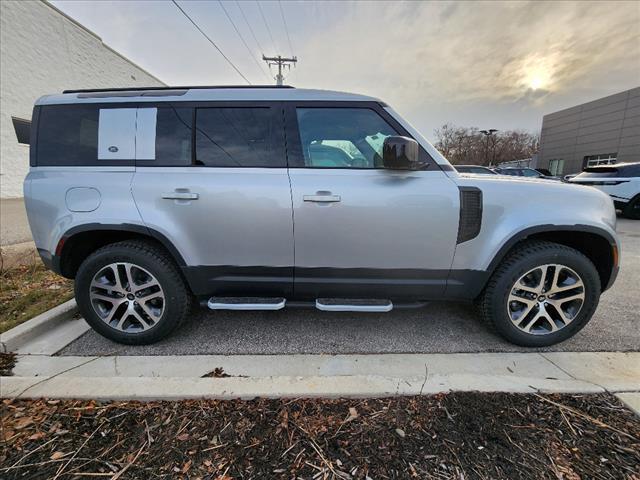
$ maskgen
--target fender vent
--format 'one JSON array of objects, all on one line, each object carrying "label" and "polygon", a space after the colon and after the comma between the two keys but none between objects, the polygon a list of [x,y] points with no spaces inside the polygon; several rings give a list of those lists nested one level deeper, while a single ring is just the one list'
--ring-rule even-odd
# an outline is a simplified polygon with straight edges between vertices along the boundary
[{"label": "fender vent", "polygon": [[457,242],[459,244],[475,238],[480,232],[482,220],[482,191],[475,187],[459,187],[460,193],[460,212]]}]

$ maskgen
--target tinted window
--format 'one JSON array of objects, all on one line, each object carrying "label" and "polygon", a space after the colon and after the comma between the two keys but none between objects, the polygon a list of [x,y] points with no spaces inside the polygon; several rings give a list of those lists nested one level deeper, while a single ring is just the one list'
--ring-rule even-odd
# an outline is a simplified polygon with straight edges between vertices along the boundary
[{"label": "tinted window", "polygon": [[[156,158],[152,165],[167,166],[178,166],[191,164],[192,109],[186,108],[160,107],[157,111],[156,136],[155,150]],[[138,165],[146,165],[145,160],[139,160]]]},{"label": "tinted window", "polygon": [[577,178],[587,178],[610,177],[640,177],[640,164],[636,164],[628,165],[620,164],[614,167],[596,167],[588,168],[577,176]]},{"label": "tinted window", "polygon": [[523,176],[530,177],[541,177],[542,175],[541,173],[535,170],[531,169],[522,169],[521,171]]},{"label": "tinted window", "polygon": [[274,122],[274,113],[270,107],[248,107],[246,108],[204,108],[196,110],[196,164],[215,167],[286,167],[286,161],[283,150],[283,131],[282,122]]},{"label": "tinted window", "polygon": [[489,169],[481,167],[465,166],[457,166],[455,167],[459,172],[464,173],[483,174],[494,175],[495,175],[495,172],[494,172]]},{"label": "tinted window", "polygon": [[38,126],[37,155],[38,155],[37,164],[41,166],[64,165],[80,165],[95,164],[97,157],[98,131],[98,108],[94,105],[57,105],[53,106],[42,106]]},{"label": "tinted window", "polygon": [[632,165],[619,165],[619,171],[621,176],[626,177],[640,177],[640,164],[634,164]]},{"label": "tinted window", "polygon": [[323,168],[382,168],[382,148],[385,137],[398,134],[388,123],[373,110],[364,108],[297,108],[297,116],[305,166]]},{"label": "tinted window", "polygon": [[30,142],[30,133],[31,123],[30,121],[12,117],[12,120],[18,143],[28,145]]}]

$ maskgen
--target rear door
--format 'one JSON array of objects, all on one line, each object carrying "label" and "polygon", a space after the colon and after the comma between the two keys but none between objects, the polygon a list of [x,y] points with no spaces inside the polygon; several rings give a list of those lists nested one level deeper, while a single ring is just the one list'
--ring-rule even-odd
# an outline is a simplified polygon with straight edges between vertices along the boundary
[{"label": "rear door", "polygon": [[[155,141],[147,143],[147,160],[137,160],[132,189],[137,206],[146,225],[167,237],[185,259],[184,271],[195,293],[201,295],[251,295],[288,296],[292,290],[293,264],[293,227],[290,188],[286,166],[282,109],[281,104],[233,102],[190,105],[181,104],[160,106],[156,109],[155,125],[141,126],[155,135]],[[153,111],[146,118],[153,118]]]},{"label": "rear door", "polygon": [[287,137],[295,228],[295,293],[297,297],[312,298],[326,297],[345,298],[432,298],[440,296],[444,291],[455,248],[459,213],[459,190],[422,148],[420,153],[428,167],[419,171],[385,170],[382,165],[382,147],[385,137],[392,135],[410,136],[379,104],[360,102],[324,102],[287,104]]}]

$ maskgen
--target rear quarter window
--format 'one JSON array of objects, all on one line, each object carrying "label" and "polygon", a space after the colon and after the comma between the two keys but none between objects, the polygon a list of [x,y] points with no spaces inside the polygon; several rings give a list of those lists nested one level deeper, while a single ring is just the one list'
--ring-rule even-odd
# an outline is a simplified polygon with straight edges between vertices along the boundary
[{"label": "rear quarter window", "polygon": [[[170,105],[154,107],[142,106],[138,108],[136,106],[120,107],[116,105],[82,104],[41,106],[37,131],[37,166],[101,166],[124,165],[155,166],[187,166],[192,164],[192,129],[193,109],[177,107]],[[153,130],[141,132],[141,124],[148,122]]]},{"label": "rear quarter window", "polygon": [[63,165],[78,166],[90,164],[95,164],[97,158],[98,144],[98,129],[99,113],[95,105],[55,105],[41,107],[38,125],[37,150],[38,155],[37,162],[38,166],[56,166]]}]

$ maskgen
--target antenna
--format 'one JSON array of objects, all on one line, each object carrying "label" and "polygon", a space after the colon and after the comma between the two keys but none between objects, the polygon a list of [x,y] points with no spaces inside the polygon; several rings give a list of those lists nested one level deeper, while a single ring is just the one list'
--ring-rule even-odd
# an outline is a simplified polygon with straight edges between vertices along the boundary
[{"label": "antenna", "polygon": [[277,86],[282,86],[284,82],[284,77],[282,73],[283,67],[286,67],[290,69],[293,63],[294,67],[297,62],[297,58],[298,57],[294,56],[290,58],[283,57],[279,55],[275,57],[267,57],[263,55],[263,60],[267,63],[269,67],[277,65],[278,69],[278,72],[275,78]]}]

